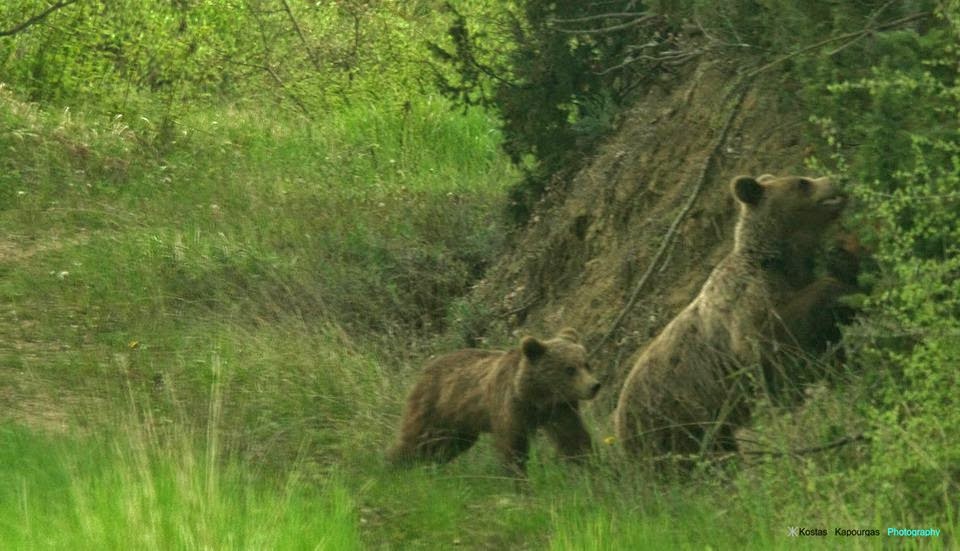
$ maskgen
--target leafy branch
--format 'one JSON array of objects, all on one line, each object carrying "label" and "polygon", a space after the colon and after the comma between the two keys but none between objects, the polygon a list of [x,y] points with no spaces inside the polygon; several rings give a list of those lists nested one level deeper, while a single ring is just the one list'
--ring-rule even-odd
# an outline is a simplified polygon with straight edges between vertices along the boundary
[{"label": "leafy branch", "polygon": [[933,12],[928,11],[913,14],[875,26],[869,26],[865,28],[822,40],[804,47],[780,57],[750,72],[748,76],[755,76],[773,67],[800,55],[808,53],[826,45],[841,41],[847,41],[844,45],[834,50],[831,55],[836,53],[848,45],[875,32],[893,28],[914,21],[933,16]]},{"label": "leafy branch", "polygon": [[41,22],[52,13],[77,2],[79,0],[62,0],[48,7],[43,11],[35,15],[7,30],[0,30],[0,37],[15,35],[26,30],[30,27]]}]

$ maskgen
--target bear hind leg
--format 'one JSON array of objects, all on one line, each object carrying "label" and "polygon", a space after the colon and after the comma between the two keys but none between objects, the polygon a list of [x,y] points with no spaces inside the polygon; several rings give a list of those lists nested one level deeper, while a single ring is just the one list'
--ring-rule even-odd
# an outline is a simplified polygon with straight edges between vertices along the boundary
[{"label": "bear hind leg", "polygon": [[529,452],[529,441],[528,436],[525,431],[513,430],[507,430],[495,434],[495,446],[509,474],[521,477],[525,477],[525,467]]},{"label": "bear hind leg", "polygon": [[478,434],[460,431],[424,431],[414,438],[405,438],[388,453],[388,460],[394,464],[408,464],[420,461],[431,461],[439,463],[446,463],[452,460],[472,446],[478,438]]},{"label": "bear hind leg", "polygon": [[471,448],[478,438],[479,434],[463,431],[444,431],[444,433],[436,435],[432,441],[427,446],[429,456],[435,461],[439,463],[446,463],[451,461],[464,452]]}]

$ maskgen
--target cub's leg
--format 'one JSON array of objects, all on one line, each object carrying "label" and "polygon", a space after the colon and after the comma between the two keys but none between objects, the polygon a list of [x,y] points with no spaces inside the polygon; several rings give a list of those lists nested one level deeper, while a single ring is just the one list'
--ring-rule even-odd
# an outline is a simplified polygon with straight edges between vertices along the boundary
[{"label": "cub's leg", "polygon": [[576,406],[562,405],[552,412],[550,420],[542,428],[553,443],[563,458],[579,462],[585,459],[590,453],[592,446],[591,436],[584,424]]}]

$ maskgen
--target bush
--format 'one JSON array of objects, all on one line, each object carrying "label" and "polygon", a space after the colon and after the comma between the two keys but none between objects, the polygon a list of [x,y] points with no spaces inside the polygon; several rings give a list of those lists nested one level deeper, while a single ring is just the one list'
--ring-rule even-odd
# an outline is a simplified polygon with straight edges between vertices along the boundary
[{"label": "bush", "polygon": [[943,24],[923,36],[907,30],[877,36],[876,51],[883,54],[867,75],[830,85],[818,120],[835,152],[833,160],[858,201],[854,221],[862,240],[874,250],[879,272],[870,275],[877,285],[867,303],[862,326],[848,332],[847,339],[856,353],[850,360],[861,366],[865,378],[880,389],[866,411],[871,425],[873,457],[860,474],[882,489],[886,500],[902,509],[933,512],[944,506],[947,495],[957,492],[960,458],[960,416],[954,404],[960,376],[960,207],[960,41],[960,7],[946,2],[935,13]]},{"label": "bush", "polygon": [[516,6],[482,5],[462,14],[449,2],[446,7],[452,13],[447,41],[430,45],[435,57],[434,73],[439,89],[464,105],[485,105],[498,111],[503,121],[504,149],[514,162],[526,169],[526,179],[511,192],[510,215],[515,222],[524,222],[550,181],[577,168],[596,143],[614,127],[616,115],[639,86],[658,74],[650,68],[659,64],[658,53],[672,47],[672,38],[663,18],[642,12],[640,8],[623,15],[603,3],[527,1]]}]

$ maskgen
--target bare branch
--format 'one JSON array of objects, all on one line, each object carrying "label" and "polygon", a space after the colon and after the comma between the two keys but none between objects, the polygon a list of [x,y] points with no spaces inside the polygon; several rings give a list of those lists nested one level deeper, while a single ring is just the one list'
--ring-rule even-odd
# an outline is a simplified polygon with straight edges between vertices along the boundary
[{"label": "bare branch", "polygon": [[[873,32],[879,31],[895,27],[917,20],[926,18],[932,16],[934,13],[929,11],[912,14],[874,27],[870,25],[866,28],[826,39],[820,41],[780,57],[747,74],[750,76],[754,76],[795,57],[817,49],[828,44],[841,41],[845,41],[853,42]],[[835,49],[833,53],[839,52],[849,44],[845,44],[839,48]]]},{"label": "bare branch", "polygon": [[600,34],[614,32],[632,27],[662,17],[657,14],[648,14],[624,23],[596,29],[566,29],[558,28],[557,31],[562,33],[571,34]]},{"label": "bare branch", "polygon": [[282,6],[301,41],[312,63],[317,71],[322,71],[322,66],[314,51],[310,46],[287,1],[288,0],[281,0]]},{"label": "bare branch", "polygon": [[554,23],[577,23],[603,19],[622,18],[629,17],[648,16],[648,12],[621,12],[619,13],[607,13],[589,16],[574,18],[552,18],[550,21]]},{"label": "bare branch", "polygon": [[267,72],[276,83],[297,106],[307,118],[312,120],[312,116],[311,113],[305,104],[294,92],[290,90],[275,71],[269,65],[265,65],[261,68]]},{"label": "bare branch", "polygon": [[[890,0],[883,5],[868,17],[866,28],[869,28],[873,26],[881,13],[898,0]],[[854,38],[831,51],[827,53],[827,57],[832,57],[841,51],[851,46],[867,35],[866,32]]]},{"label": "bare branch", "polygon": [[304,114],[307,119],[313,119],[312,115],[304,102],[291,90],[290,90],[271,65],[271,55],[272,51],[266,34],[265,23],[260,12],[256,11],[248,0],[247,5],[258,24],[258,30],[261,40],[263,51],[262,55],[263,59],[263,64],[258,67],[266,72],[278,86],[282,92],[288,96]]},{"label": "bare branch", "polygon": [[50,6],[43,11],[31,17],[25,21],[7,30],[0,30],[0,37],[15,35],[40,22],[52,13],[77,2],[79,0],[62,0]]}]

